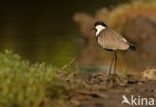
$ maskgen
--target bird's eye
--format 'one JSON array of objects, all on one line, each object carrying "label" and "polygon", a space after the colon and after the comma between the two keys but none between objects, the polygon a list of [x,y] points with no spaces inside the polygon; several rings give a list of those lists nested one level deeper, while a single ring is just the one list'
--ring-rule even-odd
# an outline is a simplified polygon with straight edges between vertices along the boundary
[{"label": "bird's eye", "polygon": [[97,29],[96,28],[92,29],[96,32],[97,32]]}]

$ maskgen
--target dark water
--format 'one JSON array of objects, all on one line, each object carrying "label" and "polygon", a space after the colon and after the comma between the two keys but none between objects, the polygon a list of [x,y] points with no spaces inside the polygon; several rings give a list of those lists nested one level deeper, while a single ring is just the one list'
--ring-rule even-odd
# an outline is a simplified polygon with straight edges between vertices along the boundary
[{"label": "dark water", "polygon": [[76,26],[72,21],[72,16],[75,12],[82,11],[88,12],[92,14],[94,13],[94,11],[102,7],[111,7],[124,2],[128,2],[128,0],[98,0],[94,1],[88,0],[63,0],[65,1],[53,0],[46,1],[40,0],[17,0],[13,1],[9,0],[1,1],[0,2],[0,50],[2,51],[5,49],[10,49],[24,57],[26,59],[33,61],[45,61],[52,64],[61,66],[67,62],[71,58],[76,54],[76,50],[75,41],[79,36],[79,30]]}]

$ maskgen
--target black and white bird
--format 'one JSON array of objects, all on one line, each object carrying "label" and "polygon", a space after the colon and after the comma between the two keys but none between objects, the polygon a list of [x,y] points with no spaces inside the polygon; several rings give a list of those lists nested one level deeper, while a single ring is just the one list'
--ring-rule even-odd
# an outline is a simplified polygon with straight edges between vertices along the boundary
[{"label": "black and white bird", "polygon": [[94,28],[91,29],[94,30],[95,30],[96,39],[98,43],[103,49],[114,52],[114,55],[113,55],[109,71],[109,74],[111,74],[111,70],[113,62],[114,62],[114,70],[113,74],[116,74],[116,66],[117,56],[116,51],[119,50],[135,50],[135,45],[132,44],[127,41],[123,36],[107,26],[104,22],[99,21],[94,24]]}]

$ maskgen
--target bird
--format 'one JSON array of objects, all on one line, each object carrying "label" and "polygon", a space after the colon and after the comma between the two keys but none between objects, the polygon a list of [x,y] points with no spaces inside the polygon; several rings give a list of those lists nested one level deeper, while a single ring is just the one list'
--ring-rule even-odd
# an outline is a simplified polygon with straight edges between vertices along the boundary
[{"label": "bird", "polygon": [[114,70],[113,75],[117,75],[116,70],[117,54],[117,50],[125,51],[126,50],[136,50],[136,46],[133,44],[127,41],[121,34],[117,32],[113,29],[109,27],[102,21],[98,21],[94,23],[94,27],[90,30],[94,30],[95,32],[96,40],[99,45],[105,50],[110,51],[114,53],[112,59],[109,70],[109,75],[111,75],[111,71],[113,62],[114,62]]}]

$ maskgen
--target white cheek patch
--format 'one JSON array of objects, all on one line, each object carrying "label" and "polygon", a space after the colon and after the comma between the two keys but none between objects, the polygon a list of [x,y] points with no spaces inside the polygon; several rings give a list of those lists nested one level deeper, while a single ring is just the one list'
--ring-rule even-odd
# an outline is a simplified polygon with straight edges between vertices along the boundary
[{"label": "white cheek patch", "polygon": [[96,34],[96,36],[98,36],[102,30],[106,28],[107,27],[105,27],[101,25],[97,25],[95,28],[97,29]]}]

